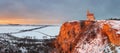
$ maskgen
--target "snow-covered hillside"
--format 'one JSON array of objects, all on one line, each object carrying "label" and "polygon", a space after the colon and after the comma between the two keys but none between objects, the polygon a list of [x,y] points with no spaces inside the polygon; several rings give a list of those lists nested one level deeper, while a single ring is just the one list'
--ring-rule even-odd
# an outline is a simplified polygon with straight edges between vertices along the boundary
[{"label": "snow-covered hillside", "polygon": [[[57,36],[59,32],[60,26],[48,26],[44,28],[41,28],[39,29],[39,27],[44,27],[44,26],[0,26],[0,34],[3,34],[3,33],[8,33],[16,37],[19,37],[19,38],[25,38],[25,37],[29,36],[36,39],[43,39],[44,37],[48,39],[48,38],[51,38],[51,36]],[[38,28],[38,29],[35,30],[29,31],[30,29]],[[24,31],[22,32],[22,31]],[[28,30],[28,31],[27,30]],[[25,31],[25,32],[24,32]],[[48,36],[47,36],[48,35]]]},{"label": "snow-covered hillside", "polygon": [[69,53],[120,53],[120,33],[119,35],[120,29],[120,21],[114,20],[102,20],[90,21],[84,20],[86,21],[77,21],[67,22],[62,25],[60,30],[59,37],[58,35],[56,42],[55,40],[55,44],[57,51],[54,52],[60,53],[58,52]]},{"label": "snow-covered hillside", "polygon": [[52,44],[52,42],[56,37],[59,33],[60,26],[58,25],[44,25],[36,26],[32,25],[28,26],[21,25],[17,26],[5,25],[1,25],[0,28],[0,53],[48,53],[52,49],[50,45]]},{"label": "snow-covered hillside", "polygon": [[[61,27],[59,26],[44,25],[38,26],[0,26],[0,49],[2,46],[2,50],[6,48],[10,50],[8,51],[12,51],[10,49],[11,47],[15,49],[17,48],[18,49],[14,51],[20,52],[18,50],[21,50],[23,52],[27,52],[32,51],[31,52],[35,53],[36,50],[39,53],[72,53],[120,53],[120,21],[114,20],[98,20],[94,21],[82,20],[81,21],[77,21],[65,22]],[[26,48],[32,48],[31,50]],[[35,48],[37,49],[34,49]],[[3,51],[0,51],[1,52]]]}]

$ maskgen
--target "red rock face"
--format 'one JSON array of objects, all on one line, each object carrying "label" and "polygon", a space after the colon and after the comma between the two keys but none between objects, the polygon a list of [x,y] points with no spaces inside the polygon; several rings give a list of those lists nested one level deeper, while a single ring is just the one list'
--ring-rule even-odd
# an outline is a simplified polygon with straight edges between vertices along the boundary
[{"label": "red rock face", "polygon": [[112,29],[110,25],[106,24],[104,24],[103,27],[102,31],[107,35],[111,43],[115,44],[116,45],[120,45],[120,35],[116,34],[116,31],[113,29]]},{"label": "red rock face", "polygon": [[[77,21],[73,22],[67,22],[62,25],[60,31],[59,35],[56,39],[54,43],[56,49],[55,52],[58,53],[78,53],[76,52],[77,50],[76,48],[81,44],[88,44],[92,43],[93,40],[96,40],[96,38],[100,38],[101,39],[100,42],[101,43],[97,42],[94,43],[98,43],[98,45],[101,45],[101,46],[101,48],[105,46],[103,46],[102,45],[106,45],[105,44],[106,42],[108,43],[109,41],[114,44],[116,45],[120,45],[120,35],[116,34],[116,30],[112,28],[109,24],[110,23],[103,24],[105,23],[103,20],[104,23],[99,22],[95,21]],[[109,37],[105,39],[104,39],[105,37]],[[89,46],[91,46],[90,44]]]},{"label": "red rock face", "polygon": [[62,53],[60,52],[65,53],[65,52],[70,53],[71,52],[73,47],[75,47],[75,43],[74,39],[75,39],[78,34],[79,36],[80,30],[81,32],[81,27],[79,22],[67,22],[63,24],[60,30],[60,32],[59,36],[58,36],[56,41],[55,42],[56,46],[55,44],[56,48],[58,48],[59,52]]}]

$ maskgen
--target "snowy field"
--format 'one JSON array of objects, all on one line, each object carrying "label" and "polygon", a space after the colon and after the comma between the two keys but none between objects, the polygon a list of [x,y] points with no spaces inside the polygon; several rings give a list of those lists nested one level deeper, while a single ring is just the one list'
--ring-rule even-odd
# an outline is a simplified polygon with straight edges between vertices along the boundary
[{"label": "snowy field", "polygon": [[40,26],[0,26],[0,33],[5,33],[16,32],[22,30],[34,28],[38,27]]},{"label": "snowy field", "polygon": [[[51,38],[52,36],[55,36],[59,34],[60,25],[55,26],[53,25],[53,26],[46,26],[46,27],[43,27],[44,25],[42,26],[41,24],[40,26],[0,26],[0,35],[1,33],[12,33],[11,35],[15,36],[15,37],[19,37],[19,38],[25,38],[25,37],[28,37],[28,36],[36,39],[43,39],[43,38],[47,38],[47,39]],[[31,31],[24,31],[24,30],[30,30],[30,29],[39,28],[34,30],[31,30]],[[23,32],[21,32],[22,30]],[[41,27],[41,28],[40,28]],[[43,27],[43,28],[42,27]]]}]

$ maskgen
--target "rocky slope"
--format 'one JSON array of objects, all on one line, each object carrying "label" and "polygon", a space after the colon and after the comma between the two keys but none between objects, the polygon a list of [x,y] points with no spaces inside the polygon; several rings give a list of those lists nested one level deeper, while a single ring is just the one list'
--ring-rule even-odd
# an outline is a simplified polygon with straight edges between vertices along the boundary
[{"label": "rocky slope", "polygon": [[119,49],[120,45],[120,21],[112,20],[102,20],[92,21],[82,20],[84,21],[79,21],[65,22],[61,27],[60,32],[54,43],[55,48],[54,52],[59,53],[106,53],[104,52],[109,53],[113,52],[116,53],[120,53],[120,47]]}]

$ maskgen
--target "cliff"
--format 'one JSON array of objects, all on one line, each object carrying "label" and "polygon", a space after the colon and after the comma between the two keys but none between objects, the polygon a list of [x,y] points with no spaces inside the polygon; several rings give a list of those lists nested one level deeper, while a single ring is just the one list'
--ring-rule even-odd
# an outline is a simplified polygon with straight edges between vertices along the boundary
[{"label": "cliff", "polygon": [[90,21],[84,20],[82,21],[76,21],[70,22],[66,22],[62,25],[58,36],[54,42],[54,44],[55,48],[56,48],[54,52],[59,53],[99,53],[108,52],[107,49],[104,48],[108,47],[108,45],[120,46],[120,21],[112,20],[104,20]]}]

